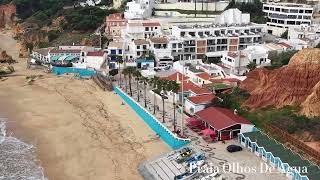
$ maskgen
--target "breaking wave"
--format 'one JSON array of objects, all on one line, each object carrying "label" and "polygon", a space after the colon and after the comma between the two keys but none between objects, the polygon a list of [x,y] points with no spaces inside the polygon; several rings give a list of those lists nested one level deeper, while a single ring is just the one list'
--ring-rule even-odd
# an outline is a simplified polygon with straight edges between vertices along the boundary
[{"label": "breaking wave", "polygon": [[44,176],[43,169],[40,165],[39,161],[36,157],[35,146],[25,143],[18,139],[10,135],[6,135],[6,119],[0,119],[0,180],[49,180]]}]

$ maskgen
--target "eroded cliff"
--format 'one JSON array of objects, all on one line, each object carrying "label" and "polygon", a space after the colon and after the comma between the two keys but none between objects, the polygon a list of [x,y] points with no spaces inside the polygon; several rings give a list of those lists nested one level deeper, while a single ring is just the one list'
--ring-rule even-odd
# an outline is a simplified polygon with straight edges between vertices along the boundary
[{"label": "eroded cliff", "polygon": [[249,92],[251,96],[244,102],[243,106],[253,109],[269,106],[270,105],[279,108],[288,105],[301,105],[302,109],[301,113],[309,117],[320,116],[320,92],[320,49],[304,49],[295,54],[291,59],[288,66],[273,70],[261,69],[257,69],[249,73],[246,80],[241,83],[240,88]]},{"label": "eroded cliff", "polygon": [[12,4],[7,4],[5,5],[0,5],[0,28],[9,28],[13,26],[15,22],[16,14],[16,6]]}]

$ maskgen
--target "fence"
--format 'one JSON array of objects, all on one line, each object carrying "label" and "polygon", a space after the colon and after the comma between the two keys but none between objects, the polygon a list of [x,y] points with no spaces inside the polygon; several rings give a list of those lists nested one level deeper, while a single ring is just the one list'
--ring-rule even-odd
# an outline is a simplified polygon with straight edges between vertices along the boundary
[{"label": "fence", "polygon": [[289,143],[295,147],[296,148],[302,151],[306,154],[311,157],[314,162],[319,165],[320,165],[320,152],[319,152],[305,144],[305,143],[301,141],[297,138],[288,133],[289,132],[284,131],[277,127],[273,125],[269,124],[265,124],[265,128],[269,134],[271,134],[274,136],[279,136],[280,139],[284,141]]}]

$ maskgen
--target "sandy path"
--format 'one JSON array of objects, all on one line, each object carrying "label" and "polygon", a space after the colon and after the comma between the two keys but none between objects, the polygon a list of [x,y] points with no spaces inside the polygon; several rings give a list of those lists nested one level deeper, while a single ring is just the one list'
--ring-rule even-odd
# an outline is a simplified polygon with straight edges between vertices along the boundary
[{"label": "sandy path", "polygon": [[[0,102],[7,105],[5,109],[13,121],[14,131],[18,135],[28,139],[32,142],[36,143],[38,155],[45,170],[45,174],[49,179],[60,180],[70,179],[83,180],[128,179],[142,179],[137,170],[138,164],[149,158],[169,150],[168,146],[160,140],[155,138],[154,132],[126,105],[121,105],[121,99],[112,92],[103,92],[97,88],[92,81],[75,80],[70,78],[56,77],[50,74],[45,74],[39,71],[33,71],[25,70],[25,66],[21,59],[15,66],[18,74],[43,74],[43,78],[38,80],[32,85],[26,85],[26,81],[24,76],[12,77],[4,81],[0,81]],[[12,49],[15,45],[12,40],[6,36],[5,42],[9,42],[4,45],[0,42],[0,48]],[[0,41],[5,39],[0,35]],[[16,53],[13,51],[7,51],[10,53]]]}]

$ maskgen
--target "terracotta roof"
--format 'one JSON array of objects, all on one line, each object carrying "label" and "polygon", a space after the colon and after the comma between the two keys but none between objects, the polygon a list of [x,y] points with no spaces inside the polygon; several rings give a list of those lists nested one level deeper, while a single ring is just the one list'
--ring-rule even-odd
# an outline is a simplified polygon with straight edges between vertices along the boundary
[{"label": "terracotta roof", "polygon": [[182,77],[183,77],[183,80],[185,80],[189,79],[187,76],[182,76],[183,75],[181,73],[177,72],[173,74],[166,77],[162,77],[161,79],[169,80],[176,81],[177,79],[177,75],[178,77],[178,81],[181,81],[182,79]]},{"label": "terracotta roof", "polygon": [[52,53],[79,53],[82,51],[78,49],[64,49],[66,50],[60,49],[53,49],[49,52]]},{"label": "terracotta roof", "polygon": [[192,102],[194,104],[207,104],[211,103],[211,102],[216,96],[212,94],[204,94],[206,95],[192,96],[188,97],[188,100]]},{"label": "terracotta roof", "polygon": [[287,48],[292,48],[292,46],[286,43],[283,42],[279,43],[279,44]]},{"label": "terracotta roof", "polygon": [[200,77],[202,79],[206,80],[210,80],[211,78],[211,77],[208,73],[204,72],[202,73],[196,74],[196,76]]},{"label": "terracotta roof", "polygon": [[221,130],[237,124],[252,124],[251,122],[244,118],[238,115],[236,115],[231,111],[228,109],[217,107],[210,107],[195,113],[195,115],[199,117],[202,120],[206,122],[216,129],[217,130]]},{"label": "terracotta roof", "polygon": [[134,40],[134,44],[137,45],[149,44],[149,42],[143,39],[137,39],[139,40]]},{"label": "terracotta roof", "polygon": [[114,14],[109,14],[111,15],[107,16],[107,21],[120,21],[118,20],[123,21],[127,21],[127,20],[123,18],[123,14],[121,13],[112,13]]},{"label": "terracotta roof", "polygon": [[150,41],[157,44],[167,44],[168,43],[168,39],[165,37],[153,37],[155,38],[150,38]]},{"label": "terracotta roof", "polygon": [[142,22],[143,26],[161,26],[159,22],[143,22],[143,24]]},{"label": "terracotta roof", "polygon": [[[190,82],[185,81],[183,84],[183,90],[184,92],[189,91],[195,92],[194,93],[199,95],[202,94],[207,94],[211,93],[210,90],[204,87],[200,87],[189,81]],[[182,92],[182,86],[180,86],[179,92]]]},{"label": "terracotta roof", "polygon": [[105,52],[101,51],[97,51],[95,52],[89,52],[88,51],[87,56],[97,56],[101,57],[104,56]]}]

